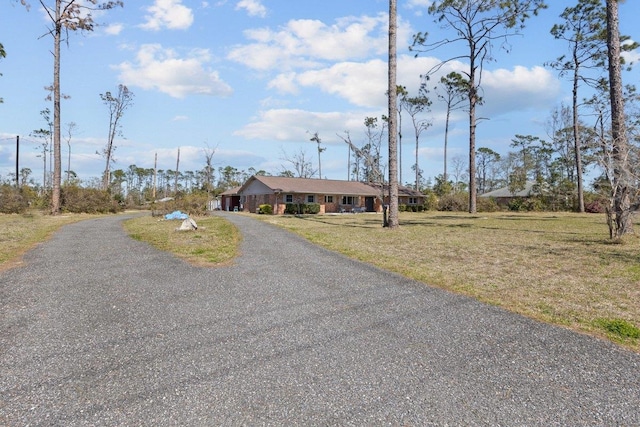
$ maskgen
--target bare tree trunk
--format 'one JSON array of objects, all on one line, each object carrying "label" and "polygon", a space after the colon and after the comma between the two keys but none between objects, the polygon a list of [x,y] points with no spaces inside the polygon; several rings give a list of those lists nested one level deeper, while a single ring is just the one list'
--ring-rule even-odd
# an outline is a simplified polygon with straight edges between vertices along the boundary
[{"label": "bare tree trunk", "polygon": [[349,147],[348,150],[348,166],[347,181],[350,181],[351,179],[351,147]]},{"label": "bare tree trunk", "polygon": [[607,37],[611,110],[613,147],[612,151],[614,166],[612,195],[614,204],[615,237],[619,238],[625,234],[633,232],[633,227],[630,206],[630,174],[628,160],[629,149],[625,126],[624,103],[622,87],[620,56],[620,40],[619,29],[618,0],[607,0]]},{"label": "bare tree trunk", "polygon": [[471,59],[469,81],[469,107],[469,127],[470,131],[469,136],[469,213],[473,214],[477,212],[476,181],[475,149],[476,141],[476,115],[477,93],[477,89],[475,81],[475,69],[474,54],[470,55]]},{"label": "bare tree trunk", "polygon": [[71,171],[70,167],[71,157],[71,143],[69,139],[68,143],[68,147],[67,170],[67,183],[71,182],[70,181],[70,175]]},{"label": "bare tree trunk", "polygon": [[61,153],[60,155],[61,146],[60,142],[61,136],[60,97],[61,99],[60,84],[60,49],[62,25],[61,22],[61,0],[56,0],[56,16],[54,32],[54,79],[53,86],[54,92],[53,96],[54,108],[53,149],[54,156],[51,207],[51,213],[56,216],[60,210],[60,196],[61,174]]},{"label": "bare tree trunk", "polygon": [[401,109],[398,109],[398,151],[399,149],[398,158],[398,177],[399,175],[398,183],[402,186],[402,114]]},{"label": "bare tree trunk", "polygon": [[[575,153],[574,154],[576,166],[576,173],[578,197],[578,206],[579,212],[585,213],[583,182],[583,176],[581,154],[581,147],[578,112],[578,92],[579,76],[578,71],[579,67],[577,59],[574,63],[573,96],[572,104],[573,110],[573,126],[574,148]],[[574,59],[576,54],[574,49]]]},{"label": "bare tree trunk", "polygon": [[450,113],[451,109],[449,104],[447,104],[447,108],[445,125],[444,146],[443,170],[443,181],[446,185],[447,179],[447,159],[448,141],[448,137],[450,117]]},{"label": "bare tree trunk", "polygon": [[43,196],[46,192],[47,185],[47,163],[46,159],[47,153],[47,149],[46,145],[43,144],[43,155],[42,153],[43,159],[43,179],[42,192]]},{"label": "bare tree trunk", "polygon": [[416,131],[415,142],[415,190],[419,192],[419,179],[420,175],[419,162],[419,135]]},{"label": "bare tree trunk", "polygon": [[396,74],[397,70],[397,37],[396,33],[397,29],[397,0],[389,0],[389,52],[388,75],[388,103],[389,111],[388,115],[389,159],[389,208],[388,227],[394,229],[399,227],[398,198],[398,181],[397,158],[397,87],[396,82],[397,78]]},{"label": "bare tree trunk", "polygon": [[103,153],[106,159],[103,177],[103,186],[104,190],[108,190],[110,185],[110,178],[111,174],[110,169],[113,158],[115,147],[114,143],[116,136],[120,134],[120,121],[123,116],[126,109],[132,104],[134,94],[124,85],[120,84],[118,87],[118,92],[115,98],[110,91],[100,95],[101,99],[109,109],[109,130],[107,143]]}]

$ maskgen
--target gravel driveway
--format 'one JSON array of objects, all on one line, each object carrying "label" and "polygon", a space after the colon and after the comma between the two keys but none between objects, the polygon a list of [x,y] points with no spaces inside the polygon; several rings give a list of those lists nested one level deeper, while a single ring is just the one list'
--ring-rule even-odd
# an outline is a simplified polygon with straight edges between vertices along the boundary
[{"label": "gravel driveway", "polygon": [[121,227],[122,216],[86,221],[63,227],[51,240],[28,253],[23,267],[0,273],[0,426],[187,426],[254,425],[395,425],[588,426],[640,425],[640,356],[605,342],[531,320],[379,270],[318,248],[287,232],[242,215],[221,213],[243,232],[242,255],[233,266],[212,269],[192,267],[178,259],[127,237]]}]

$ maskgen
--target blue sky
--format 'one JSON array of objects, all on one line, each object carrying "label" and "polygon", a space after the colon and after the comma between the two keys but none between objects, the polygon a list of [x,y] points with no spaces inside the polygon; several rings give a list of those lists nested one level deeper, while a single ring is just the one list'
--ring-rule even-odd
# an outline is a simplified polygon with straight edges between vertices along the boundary
[{"label": "blue sky", "polygon": [[[229,165],[242,170],[253,167],[277,175],[283,168],[294,169],[282,158],[304,151],[317,167],[317,145],[309,139],[317,131],[326,150],[322,155],[322,178],[347,179],[347,145],[335,134],[348,130],[355,145],[364,144],[364,118],[386,115],[387,0],[210,0],[124,0],[125,6],[94,16],[99,26],[91,33],[74,33],[62,48],[62,92],[70,97],[62,102],[62,127],[72,121],[78,126],[71,140],[71,168],[82,180],[101,175],[105,161],[98,153],[106,143],[109,122],[107,110],[99,95],[124,83],[135,95],[134,103],[122,118],[123,137],[116,141],[115,168],[125,169],[131,164],[151,169],[157,152],[159,169],[174,169],[180,148],[180,171],[202,169],[205,164],[204,148],[215,149],[213,161],[216,168]],[[515,134],[531,134],[547,140],[545,125],[553,108],[570,99],[570,84],[543,64],[566,52],[566,45],[553,39],[549,32],[562,10],[574,1],[549,0],[550,7],[529,21],[521,36],[510,39],[510,53],[494,48],[496,61],[486,64],[483,76],[484,102],[480,116],[489,118],[478,126],[477,144],[505,155]],[[0,62],[0,98],[0,176],[4,178],[15,169],[15,139],[21,136],[20,167],[31,167],[35,180],[42,180],[42,160],[31,132],[46,125],[38,112],[50,106],[44,88],[52,83],[52,39],[45,35],[48,23],[36,0],[28,11],[13,0],[0,5],[0,40],[8,56]],[[426,12],[430,0],[398,0],[398,83],[406,86],[410,94],[417,94],[421,74],[465,46],[458,45],[415,57],[408,49],[413,33],[426,30],[434,40],[446,35]],[[436,101],[427,116],[434,124],[420,136],[419,164],[426,178],[443,173],[444,106]],[[467,120],[462,112],[454,116],[449,145],[449,168],[454,157],[466,159],[468,147]],[[403,125],[402,182],[412,182],[415,144],[407,118]],[[640,41],[635,21],[640,14],[640,3],[633,0],[621,4],[621,32]],[[625,83],[639,83],[637,69],[624,75]],[[464,69],[464,64],[454,63],[444,68],[443,72]],[[66,169],[67,147],[63,137],[63,169]]]}]

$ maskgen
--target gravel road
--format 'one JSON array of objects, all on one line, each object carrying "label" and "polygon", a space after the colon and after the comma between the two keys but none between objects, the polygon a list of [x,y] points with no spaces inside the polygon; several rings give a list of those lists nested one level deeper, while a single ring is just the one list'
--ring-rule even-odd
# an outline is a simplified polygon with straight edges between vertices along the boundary
[{"label": "gravel road", "polygon": [[0,426],[204,426],[265,425],[554,426],[640,426],[640,356],[606,342],[543,324],[373,268],[314,246],[285,231],[243,215],[219,213],[238,226],[243,234],[242,253],[234,265],[215,269],[193,267],[176,258],[127,237],[121,227],[122,215],[64,226],[52,239],[26,254],[24,266],[0,274]]}]

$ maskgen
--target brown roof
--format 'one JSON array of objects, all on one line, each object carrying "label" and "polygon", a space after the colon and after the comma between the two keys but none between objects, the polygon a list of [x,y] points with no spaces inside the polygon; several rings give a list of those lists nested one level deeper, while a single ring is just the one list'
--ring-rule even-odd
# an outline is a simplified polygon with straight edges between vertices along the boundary
[{"label": "brown roof", "polygon": [[254,180],[259,181],[274,192],[285,193],[323,194],[336,195],[352,195],[379,196],[381,191],[363,182],[321,179],[281,177],[275,176],[253,176],[239,189],[240,194],[244,188]]},{"label": "brown roof", "polygon": [[229,189],[219,194],[222,195],[236,195],[238,194],[241,187],[237,186],[239,187],[234,187]]},{"label": "brown roof", "polygon": [[537,183],[534,181],[527,181],[524,189],[517,191],[514,193],[507,187],[505,187],[486,193],[479,195],[479,197],[490,198],[506,198],[527,197],[531,197],[534,193],[534,187]]},{"label": "brown roof", "polygon": [[[404,186],[398,185],[398,195],[406,197],[424,197],[424,194],[412,188]],[[379,193],[380,191],[381,184],[377,183],[372,183],[368,184],[376,188]],[[384,183],[384,190],[386,196],[389,191],[389,185]]]}]

